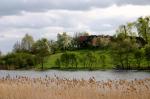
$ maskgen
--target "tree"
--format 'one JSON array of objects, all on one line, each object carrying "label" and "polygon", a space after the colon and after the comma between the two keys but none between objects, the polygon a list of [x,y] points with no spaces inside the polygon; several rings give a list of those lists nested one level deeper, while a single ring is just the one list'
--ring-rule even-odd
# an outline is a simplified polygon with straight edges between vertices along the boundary
[{"label": "tree", "polygon": [[132,26],[134,25],[127,23],[129,24],[120,26],[118,30],[117,31],[116,40],[113,44],[112,42],[113,53],[112,51],[113,54],[112,54],[114,61],[115,63],[116,61],[115,65],[120,66],[117,68],[123,68],[121,69],[128,68],[129,70],[130,66],[130,63],[129,63],[131,59],[131,55],[137,47],[136,41],[134,35],[133,37],[134,32],[132,32]]},{"label": "tree", "polygon": [[134,29],[133,26],[134,28],[134,23],[128,23],[125,25],[120,25],[119,27],[116,31],[117,40],[121,40],[125,39],[129,37],[135,37],[136,35],[135,31],[134,33]]},{"label": "tree", "polygon": [[138,35],[144,39],[147,43],[149,42],[150,30],[150,17],[144,17],[146,18],[141,17],[139,18],[138,19],[135,23],[134,21],[137,31],[138,31]]},{"label": "tree", "polygon": [[138,66],[139,69],[141,65],[141,61],[142,61],[144,56],[144,52],[143,49],[137,49],[136,51],[135,49],[134,56],[135,60],[136,58],[136,62]]},{"label": "tree", "polygon": [[32,46],[34,42],[33,37],[27,34],[26,34],[24,38],[23,38],[21,42],[21,46],[22,50],[29,51],[29,53],[32,49]]},{"label": "tree", "polygon": [[97,61],[97,59],[94,53],[93,52],[89,52],[85,54],[83,63],[85,67],[88,66],[90,67],[91,70],[93,66]]},{"label": "tree", "polygon": [[46,57],[50,55],[51,51],[50,47],[48,43],[48,40],[44,38],[42,38],[42,39],[35,42],[32,48],[32,53],[34,53],[37,57],[38,60],[41,65],[41,68],[43,71],[44,67],[44,62],[46,59]]},{"label": "tree", "polygon": [[150,67],[150,45],[146,45],[145,48],[145,57],[147,61],[148,67]]},{"label": "tree", "polygon": [[61,50],[65,50],[69,49],[70,45],[71,46],[72,39],[69,35],[68,36],[66,32],[63,32],[63,34],[58,34],[57,37],[57,41],[58,45]]},{"label": "tree", "polygon": [[[65,66],[66,67],[70,66],[74,67],[75,65],[76,69],[78,64],[77,57],[78,56],[74,53],[70,53],[66,52],[62,54],[60,58],[60,61],[61,65]],[[58,59],[56,62],[57,63],[59,63]]]},{"label": "tree", "polygon": [[74,37],[73,38],[72,43],[71,43],[73,48],[75,49],[79,49],[80,47],[80,43],[79,36],[80,38],[80,33],[75,33]]},{"label": "tree", "polygon": [[76,69],[78,64],[77,58],[78,58],[76,54],[74,53],[70,53],[70,57],[69,58],[71,66],[74,67],[75,65]]},{"label": "tree", "polygon": [[23,40],[22,38],[21,42],[18,41],[14,44],[13,49],[14,52],[31,52],[33,43],[34,43],[33,37],[27,34],[26,34],[24,38],[23,36]]},{"label": "tree", "polygon": [[134,52],[137,47],[138,49],[138,44],[136,42],[136,33],[135,33],[133,28],[134,26],[134,24],[132,23],[127,23],[127,25],[122,25],[118,28],[116,32],[117,32],[116,39],[114,43],[112,43],[113,46],[112,47],[114,48],[113,53],[112,55],[116,62],[118,62],[117,65],[120,69],[120,65],[122,69],[126,68],[130,69],[130,62],[132,59],[131,57],[133,52]]},{"label": "tree", "polygon": [[29,68],[27,67],[32,68],[30,67],[35,66],[36,62],[35,61],[35,56],[29,53],[21,52],[17,53],[8,53],[7,55],[3,56],[3,61],[4,61],[3,65],[8,67],[7,68],[7,69],[11,69],[24,68]]},{"label": "tree", "polygon": [[124,48],[122,47],[124,47],[122,43],[119,43],[116,42],[112,43],[112,55],[111,53],[114,65],[118,66],[116,67],[118,68],[122,68],[123,70],[124,66]]},{"label": "tree", "polygon": [[22,50],[21,44],[18,40],[14,45],[13,48],[13,52],[21,52]]},{"label": "tree", "polygon": [[51,53],[54,54],[55,54],[58,49],[58,45],[56,41],[50,40],[48,43],[51,49]]}]

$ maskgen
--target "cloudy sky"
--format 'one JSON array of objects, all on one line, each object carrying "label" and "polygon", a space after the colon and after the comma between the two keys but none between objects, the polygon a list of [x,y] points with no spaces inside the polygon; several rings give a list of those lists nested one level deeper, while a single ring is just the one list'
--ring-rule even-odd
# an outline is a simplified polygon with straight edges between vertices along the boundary
[{"label": "cloudy sky", "polygon": [[150,0],[0,0],[0,50],[4,53],[6,53],[12,50],[12,47],[15,42],[19,40],[27,33],[33,36],[35,40],[44,37],[55,40],[58,32],[59,33],[64,31],[66,32],[70,32],[68,33],[73,36],[74,32],[82,32],[86,31],[91,33],[92,34],[98,34],[113,35],[118,26],[125,23],[136,20],[138,17],[150,15]]}]

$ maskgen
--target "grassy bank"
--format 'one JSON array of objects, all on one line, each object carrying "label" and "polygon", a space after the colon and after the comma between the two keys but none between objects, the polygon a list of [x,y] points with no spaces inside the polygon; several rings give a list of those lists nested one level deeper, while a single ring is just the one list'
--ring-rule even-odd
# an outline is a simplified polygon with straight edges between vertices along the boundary
[{"label": "grassy bank", "polygon": [[[48,57],[47,58],[45,62],[44,63],[44,69],[52,69],[69,70],[101,70],[112,69],[117,68],[117,65],[115,65],[115,62],[111,54],[111,50],[79,50],[75,51],[66,51],[67,53],[71,53],[75,54],[78,58],[78,62],[77,66],[73,66],[69,65],[70,66],[64,66],[66,65],[59,66],[56,64],[56,60],[60,58],[62,54],[63,54],[66,52],[62,53],[60,52],[52,55]],[[131,55],[130,61],[131,69],[137,69],[141,70],[147,66],[147,64],[146,60],[143,59],[141,62],[141,64],[140,68],[138,68],[138,64],[136,63],[137,61],[135,60],[133,55]],[[89,53],[92,52],[96,60],[91,66],[87,65],[87,66],[84,65],[84,61],[85,63],[87,56],[86,58],[87,53]],[[41,65],[40,64],[36,66],[36,69],[41,69]],[[102,61],[102,57],[100,56],[104,56],[104,58]]]},{"label": "grassy bank", "polygon": [[[111,60],[110,51],[108,50],[79,50],[75,51],[67,51],[67,53],[73,53],[77,55],[78,59],[78,63],[77,67],[73,66],[59,66],[59,68],[56,64],[56,60],[60,58],[63,53],[59,52],[61,53],[57,53],[52,55],[48,57],[47,58],[45,62],[44,63],[44,69],[54,69],[69,70],[97,70],[102,69],[100,70],[107,69],[112,69],[113,67],[112,58]],[[85,57],[86,57],[85,55],[90,52],[94,53],[94,55],[96,58],[97,59],[95,63],[91,66],[84,66]],[[105,60],[103,61],[105,61],[104,65],[101,61],[100,58],[101,55],[104,55],[105,56]],[[40,69],[41,65],[40,64],[35,67],[38,69]]]}]

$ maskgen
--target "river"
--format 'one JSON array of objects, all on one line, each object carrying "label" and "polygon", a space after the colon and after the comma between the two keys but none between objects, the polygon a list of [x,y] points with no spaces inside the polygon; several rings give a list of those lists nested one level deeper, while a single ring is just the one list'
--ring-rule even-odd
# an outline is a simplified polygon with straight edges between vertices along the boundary
[{"label": "river", "polygon": [[8,75],[11,77],[22,76],[26,76],[32,78],[43,77],[41,78],[48,76],[54,78],[52,77],[58,76],[60,78],[64,78],[71,79],[75,78],[78,79],[82,79],[82,78],[86,80],[90,78],[90,77],[94,77],[97,81],[103,80],[107,80],[109,79],[113,80],[124,79],[128,80],[139,79],[149,78],[150,76],[150,72],[138,71],[118,71],[114,70],[100,71],[68,71],[52,70],[42,71],[26,70],[0,70],[0,78],[5,77]]}]

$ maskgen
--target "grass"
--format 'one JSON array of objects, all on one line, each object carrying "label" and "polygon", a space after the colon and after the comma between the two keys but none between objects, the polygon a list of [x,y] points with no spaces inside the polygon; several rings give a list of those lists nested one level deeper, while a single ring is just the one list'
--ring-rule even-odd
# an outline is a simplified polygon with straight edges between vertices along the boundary
[{"label": "grass", "polygon": [[149,99],[150,97],[150,78],[147,78],[139,80],[136,79],[131,81],[123,80],[114,80],[100,81],[96,81],[93,77],[88,80],[81,79],[81,80],[74,79],[70,80],[65,78],[61,79],[59,77],[51,78],[47,76],[44,78],[35,78],[21,77],[9,78],[11,77],[1,78],[0,81],[0,99]]},{"label": "grass", "polygon": [[[84,61],[84,55],[89,52],[92,52],[96,55],[94,56],[98,58],[101,56],[99,55],[104,55],[106,56],[106,60],[105,60],[106,62],[104,67],[103,65],[99,63],[95,64],[95,66],[93,66],[94,71],[95,70],[102,69],[100,70],[105,69],[111,69],[113,68],[112,61],[110,55],[109,50],[104,51],[106,50],[78,50],[76,51],[68,51],[66,52],[74,53],[81,59],[78,61],[78,65],[77,68],[67,67],[69,68],[67,68],[63,66],[60,67],[62,68],[58,68],[62,70],[67,70],[65,69],[69,70],[67,69],[74,70],[88,69],[92,69],[89,67],[84,68],[86,67],[84,67],[82,62],[80,61]],[[57,53],[52,55],[48,57],[47,56],[47,60],[44,64],[44,68],[47,69],[54,69],[52,68],[56,69],[56,68],[58,69],[57,67],[55,63],[56,59],[61,58],[59,57],[63,54],[61,53]],[[39,65],[35,68],[40,68],[41,66]]]},{"label": "grass", "polygon": [[[117,68],[115,67],[118,66],[113,64],[116,63],[112,58],[111,51],[112,50],[96,50],[92,49],[94,50],[82,50],[70,51],[66,51],[70,53],[75,53],[78,57],[78,64],[77,69],[74,65],[74,67],[69,66],[67,67],[63,66],[57,67],[55,63],[56,59],[60,58],[60,57],[63,53],[61,52],[51,55],[48,57],[47,56],[47,60],[44,63],[44,68],[45,70],[49,69],[53,69],[68,70],[105,70]],[[130,57],[130,64],[131,68],[128,69],[144,70],[149,70],[148,68],[146,59],[144,57],[141,61],[141,65],[139,69],[138,66],[136,59],[135,60],[133,53]],[[97,60],[97,62],[92,65],[94,66],[87,66],[85,67],[83,63],[85,60],[85,55],[89,52],[93,52]],[[103,65],[101,60],[100,57],[102,55],[106,56],[105,57],[105,66]],[[39,65],[41,64],[37,65],[35,69],[40,70],[41,70],[41,65]]]}]

